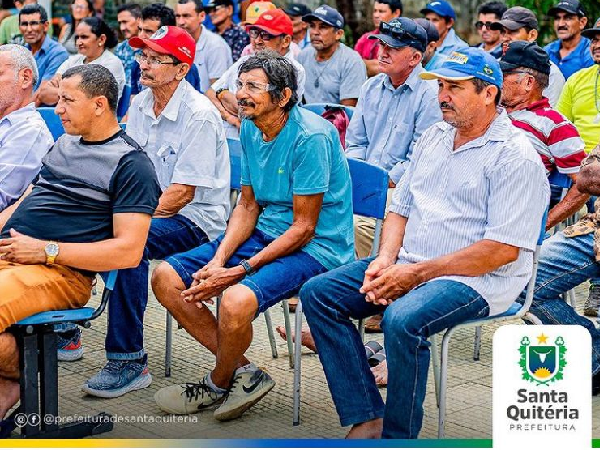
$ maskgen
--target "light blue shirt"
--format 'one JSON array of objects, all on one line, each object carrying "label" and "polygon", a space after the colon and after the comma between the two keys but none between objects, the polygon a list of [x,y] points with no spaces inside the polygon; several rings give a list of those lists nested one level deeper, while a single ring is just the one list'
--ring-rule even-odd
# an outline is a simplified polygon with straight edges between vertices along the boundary
[{"label": "light blue shirt", "polygon": [[583,68],[591,67],[594,63],[593,59],[590,52],[590,40],[587,38],[582,36],[577,47],[563,58],[560,57],[561,40],[556,40],[545,46],[544,49],[548,54],[551,61],[557,65],[566,79],[567,79],[573,74]]},{"label": "light blue shirt", "polygon": [[427,65],[425,70],[430,71],[439,68],[443,63],[453,52],[462,48],[468,47],[468,44],[458,37],[454,30],[455,29],[450,29],[440,47],[437,48],[434,55]]},{"label": "light blue shirt", "polygon": [[0,119],[0,211],[10,205],[20,197],[38,173],[41,167],[41,161],[54,143],[53,138],[41,115],[37,111],[33,102],[26,106],[11,113]]},{"label": "light blue shirt", "polygon": [[484,134],[454,150],[455,128],[445,122],[439,122],[427,130],[417,142],[409,168],[395,190],[389,211],[408,218],[402,246],[397,263],[415,263],[429,260],[456,252],[484,239],[511,245],[520,249],[516,260],[484,275],[476,277],[452,276],[438,278],[460,282],[474,289],[489,303],[491,316],[506,311],[524,288],[532,273],[533,254],[540,231],[542,215],[549,202],[549,187],[543,163],[525,133],[513,126],[505,111],[501,111]]},{"label": "light blue shirt", "polygon": [[263,134],[251,120],[244,120],[241,127],[240,138],[242,149],[242,172],[241,183],[252,187],[257,201],[263,207],[256,228],[274,238],[281,236],[293,223],[293,197],[324,193],[323,202],[313,239],[302,249],[329,270],[350,262],[354,259],[352,200],[351,182],[348,165],[335,127],[323,118],[307,110],[294,106],[285,125],[274,140],[267,142],[263,141]]},{"label": "light blue shirt", "polygon": [[428,127],[443,119],[439,106],[437,83],[422,80],[419,76],[423,69],[420,65],[414,68],[404,84],[395,89],[387,74],[380,74],[369,79],[362,87],[358,102],[346,133],[346,156],[366,161],[387,170],[390,178],[396,185],[404,173],[411,156],[415,142]]},{"label": "light blue shirt", "polygon": [[197,65],[200,77],[200,87],[202,92],[206,92],[211,86],[211,79],[219,79],[233,63],[232,52],[230,47],[224,39],[219,35],[209,30],[202,26],[202,31],[198,41],[196,43],[196,48],[194,62]]},{"label": "light blue shirt", "polygon": [[[38,89],[42,81],[50,80],[55,74],[62,63],[68,59],[69,54],[63,46],[46,35],[41,47],[34,56],[39,73],[39,77],[37,83],[34,88],[34,91]],[[26,47],[30,50],[32,49],[27,43]]]}]

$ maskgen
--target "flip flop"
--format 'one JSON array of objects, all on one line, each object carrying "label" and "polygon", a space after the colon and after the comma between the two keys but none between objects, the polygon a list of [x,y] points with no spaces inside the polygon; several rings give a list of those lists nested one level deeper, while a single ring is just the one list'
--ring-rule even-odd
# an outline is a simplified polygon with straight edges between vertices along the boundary
[{"label": "flip flop", "polygon": [[374,367],[378,365],[386,359],[386,354],[384,348],[370,358],[368,359],[370,367]]},{"label": "flip flop", "polygon": [[383,346],[376,341],[369,341],[364,345],[365,347],[366,355],[367,359],[371,358],[373,356],[383,349]]}]

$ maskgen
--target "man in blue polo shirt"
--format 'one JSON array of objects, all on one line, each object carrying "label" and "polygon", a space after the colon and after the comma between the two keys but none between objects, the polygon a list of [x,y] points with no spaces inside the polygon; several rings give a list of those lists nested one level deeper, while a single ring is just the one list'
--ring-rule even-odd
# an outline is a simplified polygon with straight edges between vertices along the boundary
[{"label": "man in blue polo shirt", "polygon": [[578,0],[562,0],[548,11],[548,15],[554,18],[554,29],[558,38],[549,44],[544,48],[550,57],[550,60],[558,66],[566,79],[576,72],[583,68],[591,67],[594,63],[589,50],[590,42],[586,37],[583,37],[581,33],[584,29],[588,21],[585,10]]},{"label": "man in blue polo shirt", "polygon": [[31,50],[36,62],[39,74],[38,80],[33,91],[37,91],[41,84],[49,81],[55,75],[57,68],[69,57],[68,53],[64,47],[52,39],[47,35],[49,27],[48,16],[46,10],[40,5],[36,4],[32,4],[24,7],[19,13],[19,28],[28,49]]},{"label": "man in blue polo shirt", "polygon": [[436,51],[434,55],[427,65],[425,70],[432,70],[441,66],[441,65],[453,51],[463,48],[468,47],[468,44],[458,37],[453,28],[454,23],[456,19],[456,14],[450,3],[444,0],[435,0],[428,3],[420,11],[428,21],[431,21],[436,27],[439,34],[439,38]]}]

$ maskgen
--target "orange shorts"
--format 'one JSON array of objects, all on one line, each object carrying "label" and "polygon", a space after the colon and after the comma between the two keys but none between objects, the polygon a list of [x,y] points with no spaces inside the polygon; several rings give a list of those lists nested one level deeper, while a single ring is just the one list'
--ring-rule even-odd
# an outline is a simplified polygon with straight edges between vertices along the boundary
[{"label": "orange shorts", "polygon": [[73,309],[84,306],[88,301],[90,297],[93,279],[84,275],[77,271],[68,267],[59,265],[48,266],[44,265],[24,265],[0,260],[0,333],[4,332],[9,326],[36,313],[53,310]]}]

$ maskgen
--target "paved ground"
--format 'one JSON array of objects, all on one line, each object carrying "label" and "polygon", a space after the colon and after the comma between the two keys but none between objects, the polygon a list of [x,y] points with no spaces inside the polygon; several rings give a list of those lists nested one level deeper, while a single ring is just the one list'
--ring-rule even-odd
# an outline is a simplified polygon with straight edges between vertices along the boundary
[{"label": "paved ground", "polygon": [[[113,432],[100,436],[107,438],[342,438],[348,430],[340,428],[318,357],[308,352],[303,353],[303,380],[301,426],[292,427],[292,385],[293,373],[288,364],[288,353],[285,341],[278,339],[279,358],[272,359],[263,316],[257,319],[254,326],[255,339],[248,353],[250,359],[268,371],[277,383],[273,391],[238,420],[226,423],[216,421],[210,412],[204,412],[176,422],[174,416],[165,416],[154,403],[153,395],[159,388],[174,383],[197,380],[214,364],[214,357],[202,348],[182,330],[174,330],[173,361],[173,375],[168,379],[164,375],[165,331],[165,312],[152,295],[146,313],[145,343],[154,380],[149,388],[115,399],[103,400],[87,396],[79,389],[82,383],[105,364],[103,342],[106,326],[106,314],[93,323],[92,328],[84,331],[85,356],[77,362],[59,364],[60,395],[60,415],[64,417],[79,414],[89,414],[104,411],[121,416],[122,423],[116,423]],[[473,334],[471,330],[459,331],[451,342],[447,426],[447,436],[453,438],[491,438],[492,397],[491,348],[493,328],[485,327],[483,334],[481,360],[475,363],[472,358]],[[433,386],[433,376],[430,376],[425,407],[425,417],[421,438],[435,438],[437,431],[437,411]],[[600,437],[600,398],[593,398],[594,436]],[[283,324],[283,316],[281,307],[273,307],[272,312],[274,324]],[[587,285],[578,289],[578,304],[580,309],[587,294]],[[369,339],[382,340],[382,335],[370,335]],[[168,424],[156,423],[162,419],[171,420]],[[91,304],[96,305],[99,299],[94,299]],[[381,389],[382,395],[386,396],[386,389]]]}]

